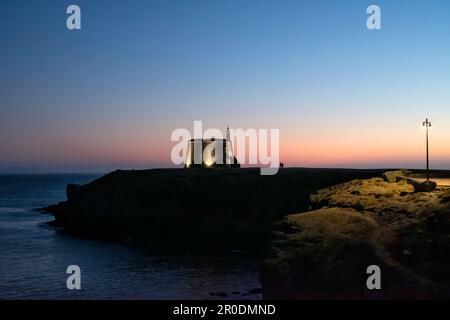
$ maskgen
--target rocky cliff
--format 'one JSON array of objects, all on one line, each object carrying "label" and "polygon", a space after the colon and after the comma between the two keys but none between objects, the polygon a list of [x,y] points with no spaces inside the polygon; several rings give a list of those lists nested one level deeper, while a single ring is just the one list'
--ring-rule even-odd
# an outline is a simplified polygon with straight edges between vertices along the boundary
[{"label": "rocky cliff", "polygon": [[[434,184],[419,182],[398,172],[386,175],[382,178],[355,180],[313,192],[310,198],[313,211],[289,215],[276,226],[270,251],[264,265],[262,280],[265,298],[301,298],[338,299],[342,298],[363,299],[450,298],[450,189],[446,187],[438,187]],[[377,265],[381,268],[382,290],[367,290],[366,281],[369,276],[366,272],[368,265]],[[419,192],[430,188],[434,191]]]},{"label": "rocky cliff", "polygon": [[367,178],[382,175],[380,170],[362,170],[292,169],[282,168],[276,176],[261,176],[258,169],[170,169],[135,171],[115,171],[83,186],[71,185],[67,186],[67,201],[45,208],[55,216],[53,224],[65,232],[83,236],[118,239],[132,239],[175,248],[191,247],[253,249],[261,249],[270,235],[274,221],[288,214],[307,210],[309,206],[309,195],[312,191],[356,178]]}]

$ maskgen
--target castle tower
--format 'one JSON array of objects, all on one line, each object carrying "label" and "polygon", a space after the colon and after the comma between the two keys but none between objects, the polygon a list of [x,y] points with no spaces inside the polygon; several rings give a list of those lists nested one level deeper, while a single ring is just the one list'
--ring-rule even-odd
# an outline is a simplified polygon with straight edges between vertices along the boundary
[{"label": "castle tower", "polygon": [[227,126],[226,135],[226,163],[229,167],[230,166],[234,164],[234,154],[232,148],[232,144],[230,131],[229,126]]}]

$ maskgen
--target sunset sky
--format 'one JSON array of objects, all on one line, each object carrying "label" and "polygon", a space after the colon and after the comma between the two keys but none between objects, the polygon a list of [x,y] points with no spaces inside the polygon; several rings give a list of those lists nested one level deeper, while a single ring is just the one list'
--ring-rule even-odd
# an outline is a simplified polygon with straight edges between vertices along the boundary
[{"label": "sunset sky", "polygon": [[[58,0],[1,0],[0,5],[0,172],[104,172],[119,168],[172,167],[170,153],[174,143],[170,141],[171,132],[178,127],[193,130],[193,120],[202,120],[205,127],[224,128],[280,128],[280,154],[285,166],[378,168],[387,167],[420,168],[424,166],[425,133],[420,124],[427,116],[434,125],[430,133],[431,167],[450,169],[450,0],[389,0],[383,1],[339,0],[151,0],[147,1],[85,0],[68,1]],[[69,31],[66,27],[66,7],[78,3],[82,12],[82,31]],[[371,4],[380,5],[382,12],[382,31],[366,29],[366,8]]]}]

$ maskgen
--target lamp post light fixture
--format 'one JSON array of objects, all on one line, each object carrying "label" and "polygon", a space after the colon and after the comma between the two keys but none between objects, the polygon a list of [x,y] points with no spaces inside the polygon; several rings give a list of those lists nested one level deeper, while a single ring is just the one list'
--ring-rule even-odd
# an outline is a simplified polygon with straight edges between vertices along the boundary
[{"label": "lamp post light fixture", "polygon": [[429,121],[427,117],[426,119],[421,126],[426,127],[426,178],[428,182],[429,180],[429,152],[428,133],[428,129],[432,126],[430,121]]}]

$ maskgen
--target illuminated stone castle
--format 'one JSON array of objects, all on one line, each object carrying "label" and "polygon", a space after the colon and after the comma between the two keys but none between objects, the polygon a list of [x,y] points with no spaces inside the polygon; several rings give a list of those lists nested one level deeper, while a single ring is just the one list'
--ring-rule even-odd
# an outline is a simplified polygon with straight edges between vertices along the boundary
[{"label": "illuminated stone castle", "polygon": [[240,167],[240,165],[235,157],[233,153],[232,144],[229,127],[227,127],[226,135],[226,139],[217,139],[213,138],[209,139],[191,139],[189,142],[185,166],[186,168],[205,167]]}]

